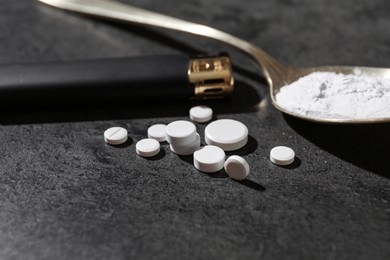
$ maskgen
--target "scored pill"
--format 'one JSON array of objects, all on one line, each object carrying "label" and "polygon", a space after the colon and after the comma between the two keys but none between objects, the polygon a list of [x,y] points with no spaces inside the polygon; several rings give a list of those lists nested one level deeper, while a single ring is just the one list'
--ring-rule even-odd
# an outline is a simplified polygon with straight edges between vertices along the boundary
[{"label": "scored pill", "polygon": [[128,134],[127,130],[121,127],[111,127],[104,132],[104,139],[106,143],[113,145],[118,145],[122,144],[126,142],[128,138]]}]

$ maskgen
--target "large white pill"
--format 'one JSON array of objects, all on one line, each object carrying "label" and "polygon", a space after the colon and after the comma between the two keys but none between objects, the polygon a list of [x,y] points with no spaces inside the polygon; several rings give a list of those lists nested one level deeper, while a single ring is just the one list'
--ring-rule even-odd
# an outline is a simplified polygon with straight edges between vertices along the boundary
[{"label": "large white pill", "polygon": [[184,146],[173,146],[171,143],[170,146],[171,151],[179,155],[190,155],[200,148],[200,135],[198,134],[196,134],[196,140],[192,144]]},{"label": "large white pill", "polygon": [[139,141],[138,141],[136,145],[136,153],[141,156],[144,157],[152,157],[156,155],[160,152],[160,144],[157,140],[153,139],[143,139]]},{"label": "large white pill", "polygon": [[273,163],[278,165],[285,166],[290,164],[294,162],[295,157],[295,153],[291,148],[284,146],[276,146],[278,147],[274,147],[270,152],[270,159]]},{"label": "large white pill", "polygon": [[226,160],[224,164],[224,168],[229,177],[236,180],[244,180],[248,175],[250,171],[249,165],[248,164],[246,160],[240,156],[234,155],[232,156],[231,156]]},{"label": "large white pill", "polygon": [[208,145],[201,148],[194,153],[194,164],[195,168],[202,172],[211,173],[216,172],[222,169],[223,169],[225,160],[225,152],[220,148],[216,146],[210,145]]},{"label": "large white pill", "polygon": [[180,120],[179,121],[175,121],[167,125],[166,130],[166,140],[171,144],[175,146],[184,146],[192,144],[196,139],[196,128],[194,124],[188,121]]},{"label": "large white pill", "polygon": [[154,139],[160,142],[165,142],[166,140],[166,125],[164,124],[155,124],[148,128],[148,137],[152,139]]},{"label": "large white pill", "polygon": [[211,120],[213,116],[213,111],[210,107],[204,106],[194,106],[196,107],[192,107],[189,112],[190,119],[196,122],[202,123],[207,122]]},{"label": "large white pill", "polygon": [[125,143],[128,139],[128,133],[126,129],[121,127],[111,127],[104,132],[104,139],[106,143],[113,145],[119,145]]},{"label": "large white pill", "polygon": [[223,120],[218,120],[211,123],[206,127],[205,132],[205,140],[207,144],[211,145],[215,145],[221,148],[225,151],[232,151],[237,150],[245,146],[248,140],[248,128],[242,123],[238,121],[230,119],[221,119]]}]

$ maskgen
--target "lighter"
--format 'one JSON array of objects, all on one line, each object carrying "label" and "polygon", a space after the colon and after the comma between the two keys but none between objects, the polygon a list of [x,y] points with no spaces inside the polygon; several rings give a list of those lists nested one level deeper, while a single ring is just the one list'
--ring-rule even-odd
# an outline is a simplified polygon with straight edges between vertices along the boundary
[{"label": "lighter", "polygon": [[38,63],[5,65],[0,65],[0,105],[60,103],[99,101],[107,100],[111,101],[120,100],[140,100],[148,98],[182,98],[205,99],[226,97],[232,93],[234,80],[232,70],[231,61],[228,55],[222,54],[218,56],[197,57],[193,58],[183,55],[146,56],[126,58],[115,58],[92,60],[61,62]]}]

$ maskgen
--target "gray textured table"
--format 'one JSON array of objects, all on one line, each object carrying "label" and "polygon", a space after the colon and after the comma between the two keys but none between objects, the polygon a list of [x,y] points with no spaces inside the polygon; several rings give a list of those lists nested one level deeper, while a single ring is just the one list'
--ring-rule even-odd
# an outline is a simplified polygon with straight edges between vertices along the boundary
[{"label": "gray textured table", "polygon": [[[37,4],[32,0],[2,0],[0,4],[0,63],[13,63],[162,54],[230,51],[235,64],[237,91],[231,100],[206,103],[214,108],[218,118],[234,118],[248,125],[251,138],[249,144],[238,152],[248,160],[252,171],[249,180],[242,182],[231,181],[223,172],[209,175],[198,172],[191,164],[192,157],[179,157],[171,152],[166,144],[162,145],[163,152],[154,161],[141,158],[135,154],[135,143],[146,136],[147,127],[155,123],[167,123],[179,119],[187,119],[188,109],[195,103],[166,101],[141,104],[130,100],[125,104],[74,107],[42,108],[1,108],[0,120],[0,259],[390,259],[390,173],[389,166],[390,124],[344,126],[315,124],[285,116],[271,106],[267,86],[252,62],[240,53],[214,42],[186,35],[159,30],[145,30],[139,27],[107,23],[67,13]],[[280,60],[297,67],[333,64],[390,67],[390,3],[386,1],[296,1],[292,0],[268,1],[194,1],[148,1],[134,0],[132,4],[167,14],[213,26],[253,42]],[[269,150],[275,145],[287,145],[294,148],[298,158],[292,167],[283,168],[273,165],[268,159]],[[132,141],[120,148],[106,145],[102,139],[103,130],[114,125],[126,126]],[[259,102],[266,104],[260,110],[250,109]],[[198,131],[203,135],[204,125],[198,125]]]}]

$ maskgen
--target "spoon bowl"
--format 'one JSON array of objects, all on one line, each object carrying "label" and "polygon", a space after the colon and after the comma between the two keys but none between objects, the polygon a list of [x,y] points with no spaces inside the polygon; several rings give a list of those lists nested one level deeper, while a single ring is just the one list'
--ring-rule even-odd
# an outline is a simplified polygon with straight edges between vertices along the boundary
[{"label": "spoon bowl", "polygon": [[257,63],[264,77],[266,78],[270,88],[270,94],[273,105],[279,110],[285,113],[303,119],[323,123],[373,123],[390,122],[390,118],[354,119],[344,119],[318,118],[294,113],[281,107],[276,100],[276,95],[282,87],[291,83],[306,75],[315,72],[330,72],[346,74],[354,74],[357,70],[363,75],[386,78],[390,78],[390,69],[384,68],[341,66],[327,66],[304,68],[293,68],[276,60],[263,50],[244,40],[214,28],[187,21],[135,7],[112,0],[37,0],[39,1],[58,8],[105,19],[136,24],[146,26],[158,27],[210,38],[231,46],[239,50],[247,55]]}]

